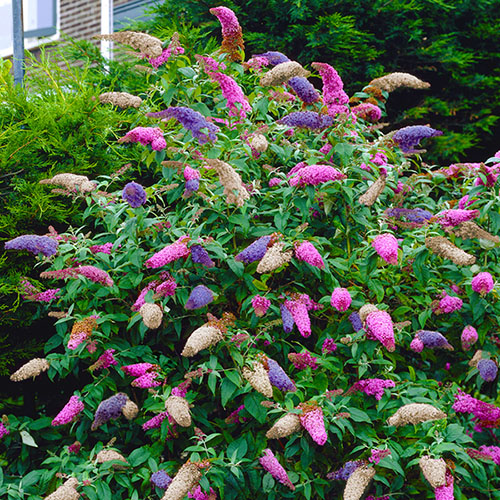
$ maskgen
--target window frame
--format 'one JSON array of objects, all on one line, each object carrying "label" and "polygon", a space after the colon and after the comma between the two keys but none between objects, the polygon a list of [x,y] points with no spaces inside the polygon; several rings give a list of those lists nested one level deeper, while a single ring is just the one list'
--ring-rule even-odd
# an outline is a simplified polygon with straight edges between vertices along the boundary
[{"label": "window frame", "polygon": [[58,30],[58,0],[52,0],[53,10],[52,27],[34,29],[30,30],[24,31],[24,38],[41,38],[51,36],[57,34]]}]

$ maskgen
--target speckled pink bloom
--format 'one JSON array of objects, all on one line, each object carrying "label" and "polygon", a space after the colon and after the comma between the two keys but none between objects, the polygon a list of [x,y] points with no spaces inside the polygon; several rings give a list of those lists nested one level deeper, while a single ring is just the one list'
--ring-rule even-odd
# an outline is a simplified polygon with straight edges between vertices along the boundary
[{"label": "speckled pink bloom", "polygon": [[318,406],[314,405],[315,406],[304,405],[303,412],[299,415],[300,423],[307,431],[315,442],[320,445],[324,445],[327,440],[327,436],[322,409]]},{"label": "speckled pink bloom", "polygon": [[390,264],[394,265],[398,265],[398,241],[392,234],[388,233],[382,233],[384,234],[377,235],[372,242],[372,246],[380,257]]},{"label": "speckled pink bloom", "polygon": [[257,295],[252,298],[252,306],[256,315],[256,316],[260,317],[264,316],[267,312],[267,311],[271,304],[270,300],[264,297]]},{"label": "speckled pink bloom", "polygon": [[113,286],[114,282],[113,281],[107,272],[100,269],[94,266],[89,265],[87,266],[80,266],[76,268],[76,272],[81,275],[94,282],[99,283],[106,286]]},{"label": "speckled pink bloom", "polygon": [[361,380],[357,382],[349,389],[348,393],[360,391],[368,395],[374,396],[377,401],[381,400],[384,393],[385,388],[395,388],[395,382],[391,380],[387,380],[378,378],[374,378],[372,379],[367,379]]},{"label": "speckled pink bloom", "polygon": [[269,187],[274,187],[280,184],[282,181],[281,179],[277,177],[274,177],[269,180]]},{"label": "speckled pink bloom", "polygon": [[3,422],[0,421],[0,439],[2,438],[6,435],[10,434],[9,430],[4,426]]},{"label": "speckled pink bloom", "polygon": [[201,176],[200,171],[189,166],[186,166],[183,171],[183,175],[185,180],[187,181],[196,179],[200,179]]},{"label": "speckled pink bloom", "polygon": [[286,308],[288,309],[292,316],[298,329],[302,336],[308,338],[311,334],[311,325],[309,316],[308,312],[307,301],[300,299],[296,300],[287,300],[285,303]]},{"label": "speckled pink bloom", "polygon": [[317,164],[313,165],[305,166],[298,171],[289,181],[290,185],[295,186],[297,185],[301,187],[307,185],[311,185],[315,186],[332,180],[334,181],[344,179],[346,176],[341,172],[333,167],[326,165]]},{"label": "speckled pink bloom", "polygon": [[468,325],[464,328],[462,332],[461,337],[462,348],[466,351],[470,349],[478,340],[478,334],[476,330],[473,326]]},{"label": "speckled pink bloom", "polygon": [[156,253],[145,262],[145,266],[149,268],[156,268],[161,267],[176,260],[189,256],[190,252],[189,248],[187,246],[187,242],[189,241],[189,237],[183,236],[173,243],[167,246],[158,252]]},{"label": "speckled pink bloom", "polygon": [[166,142],[164,138],[162,129],[158,127],[136,127],[130,131],[123,137],[118,140],[119,143],[128,142],[138,142],[145,146],[146,145],[150,144],[152,149],[156,151],[160,151],[166,148]]},{"label": "speckled pink bloom", "polygon": [[449,469],[446,472],[446,484],[438,487],[434,489],[435,497],[436,500],[454,500],[454,485],[453,487],[454,481],[453,477]]},{"label": "speckled pink bloom", "polygon": [[57,426],[66,424],[72,421],[84,408],[84,403],[79,400],[79,396],[72,396],[64,407],[52,421],[52,426]]},{"label": "speckled pink bloom", "polygon": [[480,431],[487,428],[496,428],[500,426],[500,408],[492,404],[484,402],[471,396],[459,389],[458,392],[454,395],[455,401],[452,407],[455,412],[473,414],[473,420],[476,423],[475,430]]},{"label": "speckled pink bloom", "polygon": [[367,316],[365,325],[368,335],[378,340],[386,347],[388,351],[393,352],[395,349],[395,344],[393,323],[390,315],[385,311],[376,310],[372,312]]},{"label": "speckled pink bloom", "polygon": [[453,227],[458,225],[466,221],[469,221],[479,216],[480,213],[479,210],[452,209],[451,209],[450,210],[446,210],[437,215],[436,218],[440,225],[444,227]]},{"label": "speckled pink bloom", "polygon": [[115,349],[107,349],[90,368],[95,370],[99,370],[106,369],[113,365],[117,365],[118,363],[114,356]]},{"label": "speckled pink bloom", "polygon": [[[241,118],[245,118],[247,112],[251,112],[252,109],[247,99],[242,90],[233,78],[220,72],[210,73],[211,79],[219,83],[223,96],[227,101],[227,105],[229,108],[229,116],[237,116]],[[239,103],[239,107],[235,106]]]},{"label": "speckled pink bloom", "polygon": [[152,369],[156,367],[156,365],[149,363],[143,362],[145,363],[140,363],[123,366],[122,365],[121,370],[127,375],[135,377],[139,377]]},{"label": "speckled pink bloom", "polygon": [[160,386],[162,382],[156,379],[161,376],[155,371],[147,372],[133,380],[131,383],[132,386],[145,389]]},{"label": "speckled pink bloom", "polygon": [[161,427],[162,422],[168,417],[168,413],[166,411],[159,414],[145,422],[142,426],[143,430],[147,430]]},{"label": "speckled pink bloom", "polygon": [[295,487],[291,482],[285,470],[278,461],[270,449],[265,449],[263,457],[259,458],[259,461],[263,468],[272,475],[272,477],[288,487],[293,491]]},{"label": "speckled pink bloom", "polygon": [[481,272],[475,276],[472,280],[471,285],[473,290],[483,296],[492,291],[494,286],[494,282],[493,278],[491,274],[487,272]]},{"label": "speckled pink bloom", "polygon": [[338,288],[340,287],[334,289],[332,293],[331,300],[331,306],[337,310],[341,312],[345,312],[351,306],[352,299],[348,290],[344,288]]},{"label": "speckled pink bloom", "polygon": [[89,246],[89,250],[94,254],[99,253],[104,253],[110,255],[113,245],[113,243],[109,242],[101,245],[94,245],[90,247]]},{"label": "speckled pink bloom", "polygon": [[349,102],[349,98],[343,89],[343,83],[337,71],[331,66],[329,64],[315,62],[311,65],[320,72],[323,82],[323,102],[327,107],[329,116],[335,116],[339,113],[347,113],[348,109],[345,105]]},{"label": "speckled pink bloom", "polygon": [[295,254],[298,259],[318,268],[323,269],[325,266],[324,262],[321,256],[317,250],[311,242],[307,241],[303,241],[303,242],[299,244],[295,243]]},{"label": "speckled pink bloom", "polygon": [[371,457],[369,458],[369,462],[371,462],[375,464],[377,464],[384,458],[390,455],[391,455],[391,451],[388,449],[372,449],[371,452]]},{"label": "speckled pink bloom", "polygon": [[463,301],[457,297],[451,296],[445,293],[443,297],[440,299],[439,304],[438,310],[444,313],[451,313],[461,309],[463,305]]},{"label": "speckled pink bloom", "polygon": [[424,348],[424,343],[417,337],[419,336],[415,336],[413,340],[411,341],[410,346],[410,350],[411,348],[414,352],[421,353]]},{"label": "speckled pink bloom", "polygon": [[296,369],[301,370],[308,368],[306,367],[310,367],[314,370],[318,368],[317,362],[317,358],[306,351],[305,351],[301,353],[289,353],[288,357]]}]

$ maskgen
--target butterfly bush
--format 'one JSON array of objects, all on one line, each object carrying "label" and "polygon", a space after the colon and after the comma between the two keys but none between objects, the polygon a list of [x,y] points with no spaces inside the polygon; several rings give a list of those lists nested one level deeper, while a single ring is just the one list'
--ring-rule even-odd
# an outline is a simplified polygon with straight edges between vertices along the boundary
[{"label": "butterfly bush", "polygon": [[[15,290],[15,299],[1,304],[7,320],[18,306],[26,321],[18,324],[19,347],[46,356],[17,362],[17,350],[0,369],[10,371],[0,428],[3,480],[0,495],[48,498],[153,498],[157,488],[164,500],[267,497],[322,499],[453,498],[453,493],[471,498],[498,494],[500,408],[496,400],[499,301],[494,288],[500,225],[495,191],[500,165],[490,151],[485,162],[431,165],[424,151],[414,151],[422,138],[440,135],[440,131],[412,123],[417,107],[407,117],[410,127],[391,133],[394,101],[386,93],[398,88],[423,89],[429,85],[412,75],[397,73],[378,78],[349,100],[338,72],[324,61],[305,66],[274,50],[255,55],[243,64],[243,32],[236,16],[227,6],[210,9],[222,25],[222,47],[204,52],[194,25],[184,52],[176,33],[167,42],[135,32],[117,32],[118,39],[138,48],[150,71],[139,78],[137,68],[119,73],[119,86],[134,88],[139,97],[130,94],[91,96],[101,91],[82,80],[77,86],[95,113],[104,110],[100,103],[125,103],[126,109],[106,108],[117,120],[97,124],[92,130],[125,164],[113,166],[109,155],[97,158],[112,174],[93,179],[74,173],[59,173],[41,183],[55,188],[50,197],[56,205],[61,194],[70,215],[80,210],[78,226],[16,237],[16,228],[5,227],[5,262],[28,259],[19,283],[4,283],[1,291]],[[440,469],[437,482],[424,472],[423,458]],[[112,82],[123,63],[116,60],[105,72]],[[35,277],[59,282],[42,290]],[[23,149],[9,152],[23,166]],[[25,250],[39,256],[35,259],[9,250]],[[37,228],[38,211],[25,224]],[[39,199],[35,191],[26,206]]]}]

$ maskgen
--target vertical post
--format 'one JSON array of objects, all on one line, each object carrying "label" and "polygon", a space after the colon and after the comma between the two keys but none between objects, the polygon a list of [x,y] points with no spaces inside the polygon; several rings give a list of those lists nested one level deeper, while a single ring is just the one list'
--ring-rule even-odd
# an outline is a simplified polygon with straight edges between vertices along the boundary
[{"label": "vertical post", "polygon": [[[109,34],[113,32],[113,0],[101,0],[101,34]],[[101,53],[103,57],[109,60],[112,58],[112,42],[105,40],[101,40]]]},{"label": "vertical post", "polygon": [[23,9],[22,0],[12,0],[13,26],[13,55],[14,77],[14,81],[16,85],[23,85],[24,73],[24,39],[23,16]]}]

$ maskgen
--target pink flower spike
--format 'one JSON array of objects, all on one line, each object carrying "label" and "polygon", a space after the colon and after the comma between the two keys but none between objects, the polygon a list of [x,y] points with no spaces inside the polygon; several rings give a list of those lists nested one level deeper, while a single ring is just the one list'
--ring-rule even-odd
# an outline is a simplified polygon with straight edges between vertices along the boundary
[{"label": "pink flower spike", "polygon": [[382,233],[384,234],[377,235],[372,242],[372,246],[380,257],[390,264],[394,265],[398,265],[398,241],[392,234],[388,233]]},{"label": "pink flower spike", "polygon": [[301,425],[305,428],[315,442],[321,446],[325,444],[328,438],[327,435],[324,422],[323,410],[318,406],[307,407],[310,405],[304,405],[305,407],[303,411],[299,416]]},{"label": "pink flower spike", "polygon": [[287,300],[285,303],[286,308],[288,309],[298,329],[302,336],[306,338],[311,335],[311,327],[309,315],[307,306],[305,302],[301,300]]},{"label": "pink flower spike", "polygon": [[295,243],[295,254],[298,259],[318,268],[324,269],[325,265],[323,260],[321,256],[317,250],[311,242],[307,241],[303,241],[303,242],[299,244]]},{"label": "pink flower spike", "polygon": [[335,288],[332,293],[331,300],[331,306],[340,312],[344,312],[348,310],[351,304],[352,299],[348,290],[344,288]]},{"label": "pink flower spike", "polygon": [[318,70],[323,81],[323,103],[327,106],[329,115],[333,117],[340,113],[347,113],[349,109],[345,106],[349,102],[349,98],[343,89],[343,83],[337,71],[331,66],[329,64],[315,62],[311,65]]},{"label": "pink flower spike", "polygon": [[[210,73],[211,79],[218,82],[221,88],[222,94],[227,101],[227,105],[229,109],[229,116],[237,116],[241,118],[245,118],[247,112],[252,112],[252,108],[242,90],[233,78],[220,72]],[[236,104],[240,105],[239,110]]]},{"label": "pink flower spike", "polygon": [[189,256],[191,250],[186,246],[189,239],[188,235],[180,238],[175,242],[167,246],[158,252],[156,253],[145,262],[145,266],[148,268],[156,268],[161,267],[176,260]]},{"label": "pink flower spike", "polygon": [[366,328],[368,336],[378,340],[386,347],[389,352],[393,352],[395,348],[394,329],[391,317],[386,311],[377,310],[370,313],[366,319]]},{"label": "pink flower spike", "polygon": [[371,462],[375,464],[377,464],[384,458],[391,455],[391,451],[388,449],[372,449],[371,452],[371,457],[369,458],[369,462]]},{"label": "pink flower spike", "polygon": [[121,370],[126,374],[133,377],[139,377],[152,370],[157,368],[158,366],[150,363],[145,362],[123,366],[122,365]]},{"label": "pink flower spike", "polygon": [[270,473],[272,477],[288,487],[293,491],[295,490],[295,486],[291,482],[285,470],[278,461],[270,449],[264,449],[264,456],[259,458],[259,462],[266,471]]},{"label": "pink flower spike", "polygon": [[0,439],[2,438],[6,435],[10,434],[9,430],[4,426],[3,422],[0,421]]},{"label": "pink flower spike", "polygon": [[53,420],[51,426],[57,426],[66,424],[72,421],[84,408],[84,403],[79,400],[79,396],[72,396],[68,402],[64,407]]},{"label": "pink flower spike", "polygon": [[442,486],[436,487],[434,490],[435,496],[435,500],[454,500],[454,479],[450,471],[447,468],[446,475],[446,484]]},{"label": "pink flower spike", "polygon": [[252,298],[252,306],[256,315],[256,316],[260,317],[264,316],[267,312],[267,311],[271,304],[270,300],[264,297],[257,295]]},{"label": "pink flower spike", "polygon": [[473,278],[471,283],[473,291],[480,294],[482,296],[484,296],[493,290],[494,286],[494,282],[493,278],[491,274],[487,272],[481,272]]},{"label": "pink flower spike", "polygon": [[341,172],[333,167],[326,165],[317,164],[302,167],[289,181],[291,186],[298,186],[302,187],[306,185],[311,185],[315,186],[330,181],[338,181],[347,177]]},{"label": "pink flower spike", "polygon": [[461,336],[461,341],[463,350],[466,351],[470,349],[478,340],[478,334],[475,328],[469,325],[463,329]]}]

